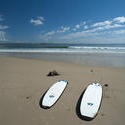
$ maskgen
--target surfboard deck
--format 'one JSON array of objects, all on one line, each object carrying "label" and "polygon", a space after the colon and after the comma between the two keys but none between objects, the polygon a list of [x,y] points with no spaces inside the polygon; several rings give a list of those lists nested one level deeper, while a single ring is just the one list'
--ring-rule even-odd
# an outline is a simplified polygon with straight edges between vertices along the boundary
[{"label": "surfboard deck", "polygon": [[57,101],[60,97],[65,89],[68,83],[66,80],[60,80],[58,81],[51,86],[47,91],[44,96],[42,102],[42,107],[45,108],[49,108],[53,106]]},{"label": "surfboard deck", "polygon": [[102,95],[102,88],[101,84],[97,83],[91,83],[86,89],[82,97],[80,108],[80,112],[82,116],[87,118],[91,118],[93,119],[97,114],[101,103]]}]

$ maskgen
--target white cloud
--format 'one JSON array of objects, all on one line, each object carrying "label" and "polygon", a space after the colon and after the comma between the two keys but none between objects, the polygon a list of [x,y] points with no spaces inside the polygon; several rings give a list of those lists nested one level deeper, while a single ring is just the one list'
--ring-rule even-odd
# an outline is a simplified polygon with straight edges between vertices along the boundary
[{"label": "white cloud", "polygon": [[[9,27],[10,26],[0,24],[0,30],[8,29]],[[0,15],[0,21],[1,21],[5,20],[3,19],[3,15]]]},{"label": "white cloud", "polygon": [[123,17],[117,17],[112,20],[107,20],[103,22],[98,22],[92,25],[92,27],[96,27],[107,26],[108,28],[108,26],[112,28],[114,26],[115,27],[119,27],[120,25],[115,24],[118,23],[125,23],[125,17],[121,16]]},{"label": "white cloud", "polygon": [[51,31],[50,31],[44,34],[41,34],[40,37],[41,39],[48,40],[54,38],[56,34],[56,39],[57,39],[59,34],[57,33],[64,33],[70,30],[70,27],[65,27],[61,26],[60,30],[54,31],[55,30]]},{"label": "white cloud", "polygon": [[[95,36],[100,34],[104,34],[104,33],[104,29],[106,34],[108,32],[106,31],[110,29],[124,27],[124,25],[116,24],[112,24],[114,25],[106,25],[94,28],[93,29],[89,29],[84,31],[79,32],[71,33],[62,37],[64,39],[73,39],[85,37],[91,36]],[[101,32],[102,30],[103,32]],[[122,30],[121,32],[123,32]]]},{"label": "white cloud", "polygon": [[[117,17],[111,20],[106,20],[102,22],[97,22],[93,24],[88,24],[87,25],[85,21],[79,24],[73,26],[72,29],[68,26],[67,27],[61,26],[61,28],[59,30],[53,31],[48,32],[43,35],[42,34],[42,38],[46,39],[47,40],[51,40],[53,39],[58,40],[62,40],[79,41],[81,39],[83,39],[96,38],[96,37],[104,40],[103,37],[107,39],[108,42],[108,38],[113,37],[123,36],[125,34],[125,30],[123,30],[123,27],[125,27],[125,24],[122,22],[124,22],[124,18],[123,17],[121,18]],[[66,32],[68,31],[70,30],[70,32]],[[119,34],[124,34],[122,35]]]},{"label": "white cloud", "polygon": [[[6,36],[5,38],[6,32],[4,31],[2,31],[9,28],[9,26],[1,24],[0,25],[0,41],[7,41]],[[0,15],[0,22],[4,23],[3,22],[4,20],[3,15]]]},{"label": "white cloud", "polygon": [[83,31],[79,32],[71,33],[67,35],[61,37],[61,39],[69,39],[67,40],[71,39],[75,39],[84,37],[96,34],[91,31],[93,30],[86,30],[88,31]]},{"label": "white cloud", "polygon": [[112,24],[114,25],[107,25],[103,28],[105,29],[109,29],[116,28],[124,27],[124,25],[116,24]]},{"label": "white cloud", "polygon": [[0,16],[0,21],[3,21],[4,20],[1,14]]},{"label": "white cloud", "polygon": [[30,21],[30,23],[31,23],[37,26],[38,25],[43,25],[45,20],[44,17],[39,16],[39,17],[36,18],[38,19],[33,19],[33,17]]},{"label": "white cloud", "polygon": [[8,26],[4,25],[0,25],[0,30],[3,30],[9,28]]},{"label": "white cloud", "polygon": [[[114,19],[111,21],[107,20],[103,22],[99,22],[92,25],[90,25],[94,28],[88,31],[94,32],[98,31],[107,30],[115,28],[125,27],[125,25],[116,23],[115,21],[114,23]],[[116,19],[116,18],[115,17],[115,19]]]},{"label": "white cloud", "polygon": [[64,27],[62,25],[60,30],[57,30],[57,34],[58,33],[64,32],[63,33],[70,30],[70,27]]},{"label": "white cloud", "polygon": [[43,21],[45,21],[44,17],[40,16],[38,16],[38,20],[39,19]]},{"label": "white cloud", "polygon": [[75,31],[81,27],[80,24],[79,24],[75,25],[75,27],[73,29],[73,31]]},{"label": "white cloud", "polygon": [[125,27],[124,25],[116,24],[112,24],[114,25],[108,25],[97,27],[93,29],[87,31],[94,32],[100,31],[107,30],[115,28]]},{"label": "white cloud", "polygon": [[2,15],[0,15],[0,21],[3,21],[4,20]]},{"label": "white cloud", "polygon": [[45,40],[48,40],[52,38],[52,36],[57,32],[53,31],[49,31],[51,32],[48,32],[44,34],[40,35],[40,39],[41,38]]},{"label": "white cloud", "polygon": [[71,30],[75,31],[78,29],[74,28]]},{"label": "white cloud", "polygon": [[84,21],[83,20],[82,25],[85,25],[86,23],[86,21]]},{"label": "white cloud", "polygon": [[7,34],[3,31],[0,31],[0,41],[6,41],[5,34]]},{"label": "white cloud", "polygon": [[117,30],[119,31],[114,31],[115,34],[125,34],[125,30]]},{"label": "white cloud", "polygon": [[80,25],[78,24],[74,27],[77,29],[81,28],[80,27]]},{"label": "white cloud", "polygon": [[121,17],[117,17],[112,20],[115,21],[119,23],[125,23],[125,17],[123,16]]},{"label": "white cloud", "polygon": [[[79,29],[86,24],[86,21],[83,21],[82,23],[75,25],[73,29],[71,30],[75,31]],[[87,28],[86,25],[85,27]]]},{"label": "white cloud", "polygon": [[35,25],[42,25],[44,23],[40,20],[38,19],[36,20],[32,19],[29,21]]},{"label": "white cloud", "polygon": [[51,31],[47,33],[46,32],[45,36],[50,36],[55,34],[55,31]]},{"label": "white cloud", "polygon": [[113,22],[111,21],[107,21],[109,20],[103,22],[99,22],[92,25],[92,27],[102,26],[109,25]]},{"label": "white cloud", "polygon": [[88,29],[88,26],[86,25],[85,24],[84,29]]}]

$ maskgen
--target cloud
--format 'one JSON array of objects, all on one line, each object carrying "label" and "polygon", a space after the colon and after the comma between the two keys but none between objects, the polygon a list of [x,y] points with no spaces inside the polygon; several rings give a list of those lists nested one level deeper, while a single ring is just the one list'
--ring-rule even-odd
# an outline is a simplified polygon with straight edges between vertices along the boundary
[{"label": "cloud", "polygon": [[86,21],[83,21],[82,23],[75,25],[75,27],[71,30],[75,31],[79,29],[86,24]]},{"label": "cloud", "polygon": [[117,17],[112,20],[115,21],[119,23],[125,23],[125,17],[123,16],[121,17]]},{"label": "cloud", "polygon": [[78,24],[74,27],[77,29],[81,28],[80,27],[80,25]]},{"label": "cloud", "polygon": [[0,30],[8,29],[10,27],[5,25],[0,25]]},{"label": "cloud", "polygon": [[48,32],[44,35],[48,36],[51,36],[55,34],[55,31],[49,31],[51,32]]},{"label": "cloud", "polygon": [[[9,28],[9,26],[0,24],[0,30],[3,30]],[[1,22],[4,21],[3,15],[0,15],[0,20]]]},{"label": "cloud", "polygon": [[86,23],[86,21],[83,21],[81,25],[85,25]]},{"label": "cloud", "polygon": [[112,24],[114,25],[107,25],[100,27],[98,27],[84,31],[82,32],[89,33],[96,32],[106,30],[115,28],[124,27],[124,25],[116,24]]},{"label": "cloud", "polygon": [[119,31],[115,31],[112,33],[119,34],[125,34],[125,30],[117,30]]},{"label": "cloud", "polygon": [[107,25],[94,28],[95,29],[88,30],[86,31],[92,32],[96,32],[100,31],[107,30],[111,29],[116,28],[124,27],[124,25],[116,24],[112,24],[114,25]]},{"label": "cloud", "polygon": [[41,34],[40,37],[41,38],[45,40],[48,40],[52,38],[52,36],[57,32],[53,31],[51,31],[44,34]]},{"label": "cloud", "polygon": [[45,20],[44,17],[38,16],[37,19],[33,19],[33,17],[30,21],[30,23],[34,24],[35,26],[42,25],[43,25]]},{"label": "cloud", "polygon": [[[85,37],[92,36],[100,35],[101,33],[101,35],[104,34],[108,33],[107,29],[108,31],[110,29],[124,27],[124,25],[117,24],[113,24],[111,25],[107,25],[96,27],[92,29],[89,29],[81,31],[68,34],[64,36],[62,36],[62,39],[74,39],[81,38]],[[123,32],[122,30],[121,32]]]},{"label": "cloud", "polygon": [[6,39],[5,34],[7,34],[3,31],[0,31],[0,41],[6,41]]},{"label": "cloud", "polygon": [[84,29],[88,29],[88,26],[86,25],[85,24]]},{"label": "cloud", "polygon": [[[122,20],[118,18],[120,17],[117,17],[117,18],[115,18],[112,20],[107,20],[103,22],[98,22],[91,25],[92,29],[88,31],[94,32],[98,31],[107,30],[115,28],[118,28],[125,27],[125,25],[116,23],[121,21],[119,20],[121,20],[122,23],[123,21],[123,17]],[[118,22],[116,22],[116,21],[117,21]]]},{"label": "cloud", "polygon": [[92,27],[102,26],[109,25],[113,22],[111,21],[105,21],[103,22],[99,22],[92,25]]},{"label": "cloud", "polygon": [[70,30],[70,27],[67,27],[61,26],[60,30],[54,31],[55,30],[44,33],[46,34],[41,34],[40,37],[41,39],[48,40],[54,38],[56,35],[56,39],[60,33],[61,36],[61,33],[64,33]]},{"label": "cloud", "polygon": [[107,25],[103,28],[105,29],[109,29],[116,28],[124,27],[124,25],[116,24],[112,24],[114,25]]},{"label": "cloud", "polygon": [[113,18],[109,20],[106,20],[99,22],[89,24],[88,22],[88,25],[85,21],[81,23],[75,25],[71,27],[69,26],[65,27],[67,26],[60,26],[62,27],[58,30],[53,31],[55,30],[53,30],[42,35],[41,34],[42,38],[42,39],[49,40],[55,40],[59,41],[59,40],[63,41],[67,40],[71,41],[75,41],[91,39],[91,41],[93,37],[93,41],[96,39],[104,41],[103,37],[104,39],[105,37],[105,40],[109,41],[111,40],[107,40],[111,37],[111,38],[115,38],[119,36],[120,36],[120,39],[125,34],[125,30],[122,28],[125,27],[124,21],[124,17],[120,18],[122,17],[115,17],[117,18]]},{"label": "cloud", "polygon": [[0,21],[3,21],[4,20],[3,15],[0,15]]},{"label": "cloud", "polygon": [[38,16],[38,20],[39,19],[43,21],[45,21],[44,17],[40,16]]},{"label": "cloud", "polygon": [[73,29],[73,31],[75,31],[81,27],[80,24],[79,24],[75,25],[75,27]]},{"label": "cloud", "polygon": [[[7,41],[7,40],[5,36],[6,34],[5,29],[8,29],[9,27],[9,26],[1,24],[0,25],[0,41]],[[2,22],[2,24],[4,20],[3,15],[0,15],[0,22]]]},{"label": "cloud", "polygon": [[113,27],[111,25],[115,24],[113,25],[117,27],[118,25],[115,23],[125,23],[125,17],[121,16],[123,17],[117,17],[112,20],[107,20],[103,22],[98,22],[92,25],[92,27],[106,26],[110,26]]},{"label": "cloud", "polygon": [[70,27],[64,27],[62,25],[60,30],[57,30],[57,33],[63,33],[70,30]]}]

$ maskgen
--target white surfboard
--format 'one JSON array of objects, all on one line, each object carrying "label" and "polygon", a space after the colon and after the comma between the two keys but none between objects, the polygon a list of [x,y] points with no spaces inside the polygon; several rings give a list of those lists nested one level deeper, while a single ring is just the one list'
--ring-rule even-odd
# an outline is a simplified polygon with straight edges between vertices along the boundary
[{"label": "white surfboard", "polygon": [[97,114],[101,103],[102,95],[102,86],[98,83],[91,83],[86,89],[84,93],[81,101],[80,110],[81,115],[88,118],[92,118],[93,119],[96,115]]},{"label": "white surfboard", "polygon": [[49,108],[54,105],[61,95],[65,89],[68,83],[66,80],[59,80],[59,81],[52,85],[45,94],[42,101],[42,107],[47,108]]}]

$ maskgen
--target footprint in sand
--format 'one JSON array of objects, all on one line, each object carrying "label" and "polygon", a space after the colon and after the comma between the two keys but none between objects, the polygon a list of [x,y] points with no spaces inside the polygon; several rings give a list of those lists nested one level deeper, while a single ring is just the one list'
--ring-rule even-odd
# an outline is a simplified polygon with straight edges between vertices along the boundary
[{"label": "footprint in sand", "polygon": [[106,114],[102,113],[101,116],[104,116]]},{"label": "footprint in sand", "polygon": [[70,108],[68,107],[66,107],[66,111],[70,111]]},{"label": "footprint in sand", "polygon": [[31,101],[32,97],[33,96],[27,96],[26,99],[27,101]]}]

